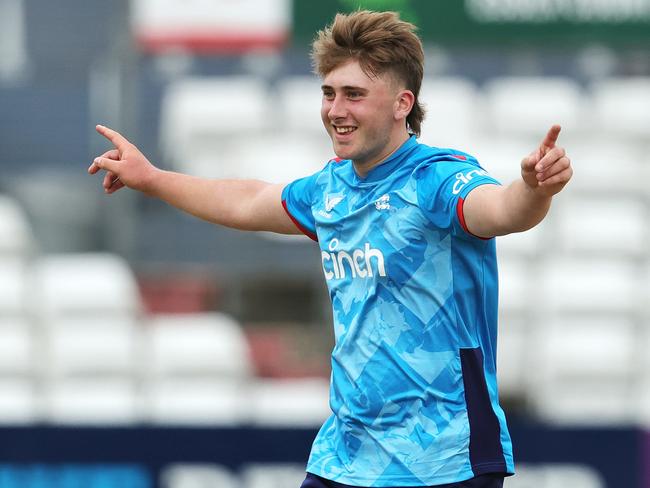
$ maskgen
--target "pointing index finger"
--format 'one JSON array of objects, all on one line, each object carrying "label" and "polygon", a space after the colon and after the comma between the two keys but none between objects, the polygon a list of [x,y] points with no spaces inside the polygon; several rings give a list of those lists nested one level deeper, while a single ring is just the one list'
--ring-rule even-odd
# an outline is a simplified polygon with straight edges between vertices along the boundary
[{"label": "pointing index finger", "polygon": [[561,126],[555,123],[549,130],[547,134],[542,142],[542,146],[551,149],[549,148],[554,148],[561,130]]},{"label": "pointing index finger", "polygon": [[124,149],[130,142],[118,132],[105,126],[101,125],[97,125],[96,128],[97,132],[108,139],[116,148],[120,149]]}]

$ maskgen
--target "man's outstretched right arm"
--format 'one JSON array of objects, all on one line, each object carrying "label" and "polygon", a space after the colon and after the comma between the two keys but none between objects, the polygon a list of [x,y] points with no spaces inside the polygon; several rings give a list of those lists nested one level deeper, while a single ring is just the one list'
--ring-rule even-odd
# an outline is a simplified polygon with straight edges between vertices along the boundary
[{"label": "man's outstretched right arm", "polygon": [[287,234],[299,234],[300,232],[283,209],[281,199],[283,184],[272,184],[256,180],[210,180],[162,170],[153,166],[139,150],[118,132],[98,124],[97,131],[113,144],[114,149],[108,151],[95,159],[87,171],[91,174],[95,174],[102,169],[106,171],[103,181],[103,186],[107,194],[112,194],[125,186],[160,199],[203,220],[241,230],[261,230]]}]

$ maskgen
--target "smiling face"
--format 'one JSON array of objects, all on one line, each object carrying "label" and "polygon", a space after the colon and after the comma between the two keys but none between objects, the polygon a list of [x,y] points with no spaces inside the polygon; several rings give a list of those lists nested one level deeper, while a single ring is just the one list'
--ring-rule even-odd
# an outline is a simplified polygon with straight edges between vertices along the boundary
[{"label": "smiling face", "polygon": [[363,175],[373,167],[385,159],[407,139],[406,118],[413,104],[414,96],[410,91],[406,90],[391,76],[387,74],[371,77],[364,72],[356,60],[351,60],[333,69],[324,77],[322,87],[323,92],[321,114],[324,125],[333,142],[334,151],[339,158],[352,160],[358,172]]}]

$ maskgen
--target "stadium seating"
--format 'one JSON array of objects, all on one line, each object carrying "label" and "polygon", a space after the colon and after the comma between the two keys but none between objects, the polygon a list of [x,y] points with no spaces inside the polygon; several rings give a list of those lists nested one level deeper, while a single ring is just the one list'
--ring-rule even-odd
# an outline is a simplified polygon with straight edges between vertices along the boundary
[{"label": "stadium seating", "polygon": [[0,424],[26,424],[36,422],[39,417],[39,402],[35,380],[36,374],[36,359],[39,355],[38,342],[34,335],[30,306],[29,269],[31,261],[37,249],[30,222],[23,209],[17,201],[5,195],[0,194],[0,392]]},{"label": "stadium seating", "polygon": [[35,320],[33,329],[40,353],[36,375],[41,389],[43,421],[54,423],[87,423],[96,424],[136,422],[140,417],[136,392],[138,380],[138,364],[142,354],[139,350],[140,315],[142,311],[138,289],[133,272],[125,260],[111,254],[70,253],[44,255],[35,260],[30,275],[33,305],[29,309]]},{"label": "stadium seating", "polygon": [[303,76],[290,76],[282,78],[277,85],[278,103],[277,112],[281,121],[282,130],[288,130],[305,134],[311,132],[315,134],[319,139],[323,139],[324,129],[320,114],[321,101],[322,97],[321,82],[316,76]]},{"label": "stadium seating", "polygon": [[141,328],[139,323],[123,319],[115,321],[110,318],[90,316],[86,318],[57,319],[49,323],[42,335],[44,343],[44,355],[47,359],[47,368],[43,373],[51,382],[67,378],[84,377],[96,377],[100,378],[113,377],[135,378],[142,356],[140,345]]},{"label": "stadium seating", "polygon": [[43,419],[48,423],[62,425],[126,425],[138,422],[141,418],[139,398],[132,378],[112,379],[84,378],[78,379],[74,378],[51,383],[45,388],[43,404]]},{"label": "stadium seating", "polygon": [[457,147],[461,148],[468,143],[467,136],[477,134],[480,130],[484,115],[480,95],[475,85],[466,79],[459,77],[432,77],[424,79],[421,89],[420,100],[424,106],[427,115],[422,125],[421,142],[439,147]]},{"label": "stadium seating", "polygon": [[[520,177],[521,171],[520,165],[522,158],[528,155],[534,146],[531,145],[532,137],[526,139],[518,140],[511,137],[495,136],[488,136],[484,133],[477,135],[469,141],[466,141],[458,148],[470,154],[476,158],[483,168],[504,185]],[[539,130],[538,138],[542,138],[544,129]]]},{"label": "stadium seating", "polygon": [[295,426],[317,427],[323,423],[331,413],[328,399],[329,389],[327,380],[318,378],[319,379],[267,379],[254,382],[251,386],[250,396],[251,402],[251,420],[254,424],[290,427]]},{"label": "stadium seating", "polygon": [[[244,77],[240,76],[224,77],[188,77],[171,83],[165,91],[161,104],[160,144],[167,163],[176,169],[194,173],[192,163],[194,159],[202,160],[211,157],[218,163],[220,152],[231,137],[245,133],[250,134],[268,128],[274,118],[269,111],[269,107],[266,84],[255,77]],[[218,170],[214,176],[221,176]],[[210,176],[208,173],[198,176]]]},{"label": "stadium seating", "polygon": [[6,324],[10,325],[19,322],[23,322],[29,309],[28,301],[29,291],[29,281],[28,274],[29,266],[22,259],[0,258],[0,329]]},{"label": "stadium seating", "polygon": [[499,394],[504,400],[525,401],[529,386],[529,350],[534,324],[530,324],[530,317],[525,314],[514,314],[506,312],[501,312],[499,318],[500,326],[498,336],[497,367]]},{"label": "stadium seating", "polygon": [[32,379],[6,378],[0,378],[0,425],[33,424],[39,421],[41,417],[41,407],[36,387]]},{"label": "stadium seating", "polygon": [[[497,77],[480,84],[466,78],[448,75],[427,78],[420,93],[429,115],[422,128],[421,141],[437,146],[454,146],[475,156],[484,168],[505,184],[520,176],[520,161],[538,143],[550,123],[562,123],[561,143],[567,147],[574,166],[574,178],[541,225],[525,233],[496,238],[500,270],[500,337],[498,365],[502,395],[526,398],[537,413],[548,421],[626,422],[635,417],[650,424],[650,369],[637,349],[648,342],[650,328],[644,306],[650,280],[647,249],[648,195],[645,182],[650,175],[648,85],[647,78],[611,78],[581,86],[569,78]],[[25,212],[10,197],[0,196],[0,390],[15,391],[15,405],[24,405],[25,420],[38,415],[67,422],[59,409],[83,405],[82,387],[95,391],[91,383],[113,382],[121,407],[115,409],[116,420],[161,423],[315,425],[328,415],[326,383],[319,381],[282,381],[257,378],[240,325],[221,314],[144,316],[133,271],[124,259],[105,254],[34,255],[37,246]],[[252,177],[279,183],[318,171],[333,154],[319,117],[320,83],[316,77],[292,75],[271,82],[250,76],[206,76],[175,79],[165,87],[161,107],[160,144],[165,162],[182,171],[210,177]],[[615,380],[600,383],[601,370],[594,358],[615,365]],[[575,357],[560,344],[562,336],[581,352]],[[636,348],[629,349],[633,330]]]},{"label": "stadium seating", "polygon": [[34,369],[36,354],[36,345],[30,329],[26,324],[17,323],[12,326],[5,324],[0,326],[0,377],[7,377],[5,376],[28,378],[35,373]]},{"label": "stadium seating", "polygon": [[143,420],[154,424],[173,425],[224,425],[228,426],[245,424],[249,423],[249,410],[250,400],[247,396],[247,388],[244,382],[229,380],[198,378],[193,378],[191,375],[183,379],[159,379],[146,382],[143,386],[144,415]]},{"label": "stadium seating", "polygon": [[498,134],[514,137],[531,137],[535,140],[540,138],[540,131],[546,130],[551,124],[560,123],[567,132],[575,132],[583,130],[584,110],[584,95],[579,85],[572,78],[552,77],[514,77],[507,76],[494,78],[488,82],[484,89],[487,118],[486,130],[492,129]]},{"label": "stadium seating", "polygon": [[254,372],[246,340],[239,325],[226,315],[217,313],[193,314],[159,315],[151,318],[146,327],[144,364],[145,368],[143,389],[146,403],[148,420],[157,423],[190,424],[238,424],[248,420],[248,408],[247,385]]},{"label": "stadium seating", "polygon": [[2,224],[0,227],[0,260],[16,259],[25,260],[34,252],[36,247],[30,223],[25,212],[16,200],[6,195],[0,194],[0,221]]},{"label": "stadium seating", "polygon": [[633,313],[639,310],[639,304],[643,302],[645,288],[643,270],[631,262],[619,256],[592,258],[584,256],[573,256],[559,255],[555,257],[550,256],[544,261],[541,275],[538,279],[539,286],[537,296],[549,310],[562,311],[577,311],[582,313],[605,312]]},{"label": "stadium seating", "polygon": [[576,176],[567,188],[571,193],[588,194],[605,199],[612,195],[629,195],[644,199],[647,190],[645,183],[650,166],[647,154],[642,144],[631,144],[618,137],[600,138],[593,136],[589,138],[579,138],[567,145]]},{"label": "stadium seating", "polygon": [[248,380],[253,372],[247,343],[239,324],[229,317],[220,313],[205,313],[203,314],[164,314],[151,317],[146,327],[145,363],[148,377],[182,377],[186,375],[213,378],[230,378],[243,381]]},{"label": "stadium seating", "polygon": [[321,169],[334,156],[329,142],[325,138],[293,132],[278,131],[262,133],[253,138],[244,135],[231,137],[228,141],[224,142],[217,153],[198,155],[186,163],[186,169],[192,174],[208,177],[235,178],[252,178],[274,183],[284,183],[313,173]]},{"label": "stadium seating", "polygon": [[565,424],[632,424],[636,419],[643,373],[637,369],[638,362],[646,348],[644,341],[640,341],[639,328],[634,320],[611,313],[590,316],[566,313],[539,326],[534,335],[535,350],[531,351],[533,362],[529,371],[534,387],[530,389],[530,399],[538,414],[546,419]]},{"label": "stadium seating", "polygon": [[622,138],[631,142],[638,140],[647,143],[650,137],[650,77],[627,77],[625,78],[609,78],[593,83],[590,88],[590,96],[593,101],[593,108],[591,116],[594,121],[593,131],[597,134],[609,137]]},{"label": "stadium seating", "polygon": [[35,311],[42,321],[46,321],[60,317],[75,316],[91,314],[97,317],[108,315],[115,319],[119,317],[131,318],[141,312],[141,304],[135,276],[126,260],[116,255],[105,253],[71,253],[69,254],[53,254],[41,256],[34,264],[33,275],[33,283]]},{"label": "stadium seating", "polygon": [[611,197],[605,200],[594,195],[575,198],[571,195],[562,202],[562,211],[558,213],[555,220],[557,232],[556,246],[564,252],[577,255],[620,256],[641,260],[647,255],[648,209],[643,201],[633,196]]},{"label": "stadium seating", "polygon": [[530,279],[532,272],[531,265],[526,259],[508,254],[501,253],[498,259],[499,265],[499,304],[503,313],[514,311],[524,311],[528,309],[529,298],[534,291],[534,285]]}]

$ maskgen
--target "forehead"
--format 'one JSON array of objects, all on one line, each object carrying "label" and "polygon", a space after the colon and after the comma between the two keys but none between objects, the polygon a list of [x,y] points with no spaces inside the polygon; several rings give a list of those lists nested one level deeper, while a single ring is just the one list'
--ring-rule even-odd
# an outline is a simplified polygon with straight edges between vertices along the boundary
[{"label": "forehead", "polygon": [[340,87],[353,86],[365,88],[382,87],[387,87],[390,83],[390,77],[385,74],[377,76],[370,76],[363,71],[357,60],[351,59],[335,68],[323,77],[323,85],[335,88]]}]

